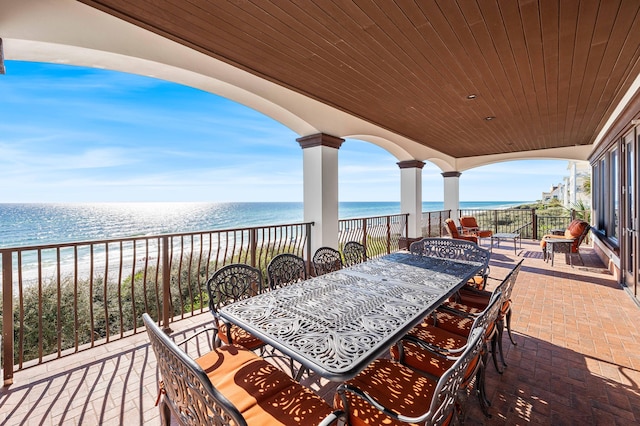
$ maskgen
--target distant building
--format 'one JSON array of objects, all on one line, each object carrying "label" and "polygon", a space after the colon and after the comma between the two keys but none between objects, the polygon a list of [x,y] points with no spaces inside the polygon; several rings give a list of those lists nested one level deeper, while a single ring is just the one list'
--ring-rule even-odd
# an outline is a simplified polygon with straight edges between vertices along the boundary
[{"label": "distant building", "polygon": [[585,189],[585,183],[591,180],[591,167],[588,161],[569,161],[567,166],[568,176],[564,177],[562,182],[552,186],[550,191],[542,193],[541,202],[548,203],[555,199],[561,202],[564,207],[568,209],[574,208],[579,204],[583,205],[590,209],[591,195]]}]

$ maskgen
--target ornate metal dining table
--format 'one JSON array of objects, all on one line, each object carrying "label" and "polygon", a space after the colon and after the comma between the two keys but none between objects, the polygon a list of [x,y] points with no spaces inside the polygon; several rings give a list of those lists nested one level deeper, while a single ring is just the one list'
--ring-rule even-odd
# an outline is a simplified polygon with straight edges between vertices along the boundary
[{"label": "ornate metal dining table", "polygon": [[343,381],[351,378],[383,353],[469,280],[481,267],[481,263],[420,256],[404,252],[391,254],[255,296],[223,307],[219,312],[223,318],[243,328],[322,377],[335,381]]}]

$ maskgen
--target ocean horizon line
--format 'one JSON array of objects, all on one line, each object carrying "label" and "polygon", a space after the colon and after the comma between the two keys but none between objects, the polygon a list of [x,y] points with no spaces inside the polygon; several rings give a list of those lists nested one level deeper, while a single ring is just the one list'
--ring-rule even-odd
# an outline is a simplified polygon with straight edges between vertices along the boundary
[{"label": "ocean horizon line", "polygon": [[[137,235],[157,235],[264,226],[304,222],[304,202],[269,202],[120,202],[0,203],[0,248],[26,246],[131,237]],[[400,201],[381,202],[341,201],[339,205],[339,219],[349,219],[400,214]],[[502,209],[527,203],[520,201],[475,201],[460,203],[460,209]],[[443,211],[443,202],[423,201],[423,211]]]}]

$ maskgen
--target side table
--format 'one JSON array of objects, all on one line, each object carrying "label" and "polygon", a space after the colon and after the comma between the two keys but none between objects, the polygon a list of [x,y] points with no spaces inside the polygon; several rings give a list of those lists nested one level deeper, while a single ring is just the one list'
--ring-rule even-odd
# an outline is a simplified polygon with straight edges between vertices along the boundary
[{"label": "side table", "polygon": [[554,264],[554,253],[562,253],[569,254],[570,266],[573,267],[572,262],[571,250],[574,242],[574,239],[554,238],[545,238],[544,240],[546,243],[545,250],[543,253],[543,257],[546,263],[551,258],[551,266],[555,265]]},{"label": "side table", "polygon": [[490,251],[492,251],[494,240],[498,241],[497,242],[497,246],[499,247],[500,241],[502,239],[509,239],[513,240],[514,248],[514,253],[517,257],[517,253],[516,240],[520,240],[520,249],[521,247],[521,237],[519,233],[496,233],[492,235],[491,236],[491,244]]}]

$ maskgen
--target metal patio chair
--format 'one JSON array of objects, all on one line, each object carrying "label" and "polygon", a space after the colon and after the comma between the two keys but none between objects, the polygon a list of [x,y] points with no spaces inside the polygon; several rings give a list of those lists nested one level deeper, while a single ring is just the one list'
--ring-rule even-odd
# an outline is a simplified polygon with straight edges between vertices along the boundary
[{"label": "metal patio chair", "polygon": [[206,284],[209,298],[209,306],[214,319],[214,326],[216,333],[214,344],[217,348],[222,344],[237,344],[251,350],[262,348],[266,343],[236,325],[228,323],[221,318],[218,312],[220,307],[258,294],[263,291],[262,275],[260,270],[245,264],[236,263],[225,266],[214,273],[208,280]]},{"label": "metal patio chair", "polygon": [[365,246],[358,242],[354,241],[349,241],[344,245],[343,252],[344,262],[345,266],[350,266],[366,261],[367,258]]},{"label": "metal patio chair", "polygon": [[270,262],[267,267],[267,274],[270,288],[273,289],[285,286],[297,282],[302,281],[307,279],[306,263],[304,259],[296,255],[288,253],[276,255]]},{"label": "metal patio chair", "polygon": [[172,417],[181,425],[198,426],[207,424],[229,426],[280,424],[304,424],[327,425],[335,423],[343,413],[333,409],[321,398],[309,389],[296,382],[272,364],[243,347],[234,345],[217,348],[196,359],[192,359],[178,346],[208,329],[198,332],[182,342],[177,344],[158,327],[148,314],[144,312],[143,320],[154,351],[161,380],[159,384],[160,397],[159,404],[161,423],[166,426],[173,424]]},{"label": "metal patio chair", "polygon": [[377,359],[354,378],[340,385],[334,398],[334,407],[345,410],[347,417],[347,424],[353,425],[406,423],[428,425],[440,425],[452,423],[456,417],[461,421],[463,407],[468,394],[468,386],[463,386],[473,362],[478,362],[483,344],[483,330],[475,329],[469,338],[469,343],[466,348],[447,370],[439,377],[428,376],[414,370],[394,360],[382,358]]},{"label": "metal patio chair", "polygon": [[316,276],[322,275],[342,269],[343,265],[341,255],[339,251],[330,247],[319,247],[314,254],[312,259],[314,270]]}]

